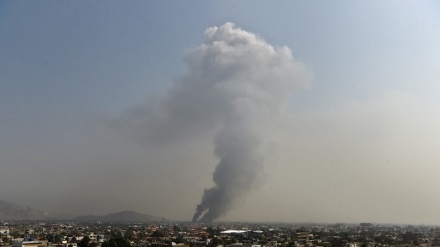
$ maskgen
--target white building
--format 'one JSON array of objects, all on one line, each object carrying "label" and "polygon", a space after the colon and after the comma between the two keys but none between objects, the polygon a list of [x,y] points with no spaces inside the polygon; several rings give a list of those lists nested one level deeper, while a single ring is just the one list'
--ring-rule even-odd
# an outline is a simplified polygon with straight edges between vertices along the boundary
[{"label": "white building", "polygon": [[6,226],[0,226],[0,235],[9,235],[9,228]]}]

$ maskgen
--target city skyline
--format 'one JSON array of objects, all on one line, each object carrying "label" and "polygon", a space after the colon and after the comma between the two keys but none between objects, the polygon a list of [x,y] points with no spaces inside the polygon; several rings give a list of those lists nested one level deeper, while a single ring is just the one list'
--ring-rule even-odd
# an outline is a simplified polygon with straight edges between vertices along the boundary
[{"label": "city skyline", "polygon": [[[0,9],[0,199],[43,210],[80,215],[132,210],[179,220],[191,220],[206,188],[217,188],[220,184],[215,172],[222,160],[228,160],[219,149],[229,154],[247,154],[234,159],[258,165],[242,166],[238,172],[260,169],[244,185],[239,178],[226,182],[241,186],[238,194],[220,194],[230,200],[214,218],[226,221],[337,222],[355,222],[440,224],[437,214],[440,198],[433,193],[440,186],[437,148],[440,144],[439,81],[440,34],[437,30],[440,23],[440,4],[434,1],[385,1],[357,2],[279,1],[274,3],[262,1],[160,2],[77,1],[73,2],[50,1],[30,2],[1,1]],[[215,42],[227,42],[236,60],[226,60],[227,48],[218,53],[202,53]],[[209,70],[202,70],[209,58],[220,63]],[[252,99],[229,104],[230,98]],[[242,45],[229,37],[245,37]],[[214,34],[223,27],[231,33]],[[221,78],[232,74],[230,84]],[[207,84],[216,90],[204,90]]]}]

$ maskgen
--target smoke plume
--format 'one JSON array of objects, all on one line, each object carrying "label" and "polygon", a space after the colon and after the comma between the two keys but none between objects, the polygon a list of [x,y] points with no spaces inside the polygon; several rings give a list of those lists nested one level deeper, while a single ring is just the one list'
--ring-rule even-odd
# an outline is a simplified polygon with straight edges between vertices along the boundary
[{"label": "smoke plume", "polygon": [[214,187],[206,189],[193,217],[193,221],[210,222],[222,216],[249,192],[260,185],[264,171],[264,156],[262,150],[264,143],[264,131],[270,128],[286,107],[288,94],[305,82],[307,76],[302,64],[294,61],[290,49],[286,47],[274,47],[252,33],[244,31],[229,22],[219,27],[208,28],[205,32],[205,40],[203,44],[189,51],[184,57],[189,71],[178,79],[166,95],[150,105],[135,112],[135,116],[126,119],[133,127],[137,128],[136,134],[143,133],[150,142],[161,143],[203,134],[210,134],[214,141],[214,154],[219,160],[213,175]]}]

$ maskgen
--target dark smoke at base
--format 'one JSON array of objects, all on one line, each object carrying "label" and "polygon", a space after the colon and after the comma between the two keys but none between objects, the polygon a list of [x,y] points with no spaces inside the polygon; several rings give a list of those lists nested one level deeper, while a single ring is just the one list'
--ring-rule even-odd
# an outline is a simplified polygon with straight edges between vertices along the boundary
[{"label": "dark smoke at base", "polygon": [[257,134],[247,129],[247,125],[232,123],[227,125],[218,135],[215,141],[216,148],[215,155],[220,159],[213,176],[215,186],[205,190],[201,202],[197,207],[196,211],[193,217],[193,221],[210,222],[222,216],[231,209],[238,200],[247,193],[255,186],[259,184],[263,170],[263,159],[258,153],[260,145]]}]

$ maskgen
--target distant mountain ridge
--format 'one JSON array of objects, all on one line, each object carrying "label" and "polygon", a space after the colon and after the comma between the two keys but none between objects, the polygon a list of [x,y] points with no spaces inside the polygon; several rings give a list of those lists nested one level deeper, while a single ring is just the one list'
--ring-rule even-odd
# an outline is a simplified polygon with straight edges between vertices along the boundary
[{"label": "distant mountain ridge", "polygon": [[140,222],[156,222],[164,220],[160,217],[150,215],[146,214],[143,214],[132,211],[120,211],[120,212],[108,214],[100,216],[91,215],[85,216],[81,216],[71,219],[72,221],[87,222]]},{"label": "distant mountain ridge", "polygon": [[2,200],[0,200],[0,220],[15,220],[22,221],[31,220],[29,221],[38,220],[47,220],[56,219],[57,216],[48,212],[43,211],[24,206],[16,204]]},{"label": "distant mountain ridge", "polygon": [[26,221],[49,220],[63,220],[83,222],[122,222],[120,223],[129,222],[158,222],[163,220],[163,218],[147,214],[143,214],[132,211],[122,211],[114,213],[99,216],[93,215],[73,217],[63,216],[44,211],[39,210],[9,202],[8,201],[0,200],[0,220]]}]

